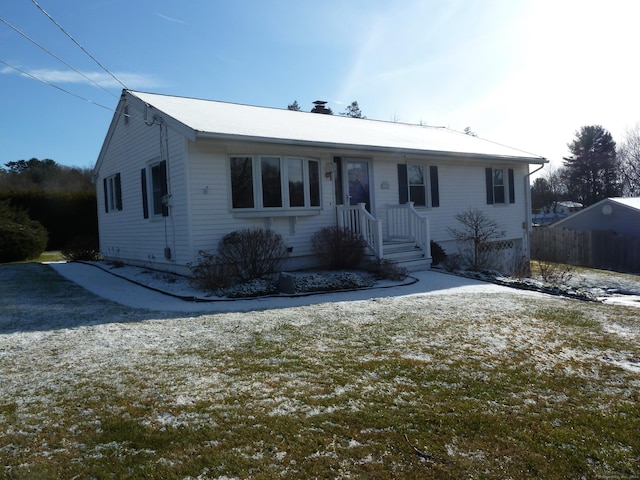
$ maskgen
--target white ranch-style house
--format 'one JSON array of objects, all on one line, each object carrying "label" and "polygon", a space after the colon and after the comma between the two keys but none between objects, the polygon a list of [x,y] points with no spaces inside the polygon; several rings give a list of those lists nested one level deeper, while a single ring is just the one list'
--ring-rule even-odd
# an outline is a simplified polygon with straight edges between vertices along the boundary
[{"label": "white ranch-style house", "polygon": [[313,267],[315,263],[310,240],[314,233],[327,226],[347,227],[363,235],[373,256],[394,260],[413,270],[431,267],[430,240],[438,242],[449,254],[457,251],[446,227],[456,226],[455,215],[474,206],[496,221],[505,234],[498,246],[513,250],[513,254],[528,256],[528,241],[531,222],[529,177],[531,165],[544,165],[544,158],[445,128],[415,125],[260,107],[124,90],[104,141],[94,172],[97,187],[100,247],[105,259],[179,273],[189,273],[189,264],[197,263],[199,251],[215,251],[221,237],[235,230],[256,227],[271,229],[281,234],[291,253],[286,269]]}]

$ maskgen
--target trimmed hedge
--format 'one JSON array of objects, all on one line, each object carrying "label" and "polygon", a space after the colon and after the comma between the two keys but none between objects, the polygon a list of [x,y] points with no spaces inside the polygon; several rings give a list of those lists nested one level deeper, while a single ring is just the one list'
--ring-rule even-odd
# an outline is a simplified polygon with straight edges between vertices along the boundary
[{"label": "trimmed hedge", "polygon": [[39,222],[47,229],[49,239],[46,248],[50,250],[60,250],[71,241],[78,237],[91,237],[97,240],[98,236],[97,207],[96,194],[92,192],[59,192],[37,191],[19,191],[17,192],[0,192],[0,201],[8,200],[13,207],[26,210],[30,218]]}]

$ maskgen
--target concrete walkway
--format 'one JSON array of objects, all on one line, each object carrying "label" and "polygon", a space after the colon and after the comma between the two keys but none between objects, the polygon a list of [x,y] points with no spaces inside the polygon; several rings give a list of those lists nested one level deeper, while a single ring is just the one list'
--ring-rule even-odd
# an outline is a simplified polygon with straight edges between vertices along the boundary
[{"label": "concrete walkway", "polygon": [[225,299],[208,302],[187,301],[149,289],[103,270],[93,265],[73,262],[69,263],[60,262],[47,264],[61,275],[99,296],[126,306],[156,311],[191,312],[227,312],[250,311],[311,305],[326,302],[340,302],[369,300],[373,298],[398,297],[413,295],[447,295],[473,293],[519,292],[517,290],[471,279],[429,270],[412,274],[418,281],[410,285],[390,286],[351,291],[308,294],[293,296],[277,296],[252,299]]}]

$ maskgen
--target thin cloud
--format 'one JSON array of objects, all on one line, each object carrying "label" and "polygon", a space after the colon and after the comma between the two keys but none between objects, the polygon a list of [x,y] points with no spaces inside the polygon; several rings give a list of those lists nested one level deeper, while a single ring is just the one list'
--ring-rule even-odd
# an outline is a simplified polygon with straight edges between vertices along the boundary
[{"label": "thin cloud", "polygon": [[170,17],[160,13],[156,12],[155,11],[155,15],[163,19],[171,22],[180,24],[185,25],[187,25],[187,22],[181,20],[176,18]]},{"label": "thin cloud", "polygon": [[[18,74],[22,76],[31,76],[48,83],[55,84],[80,84],[97,86],[95,84],[108,88],[120,88],[121,86],[115,79],[105,72],[82,72],[83,76],[77,73],[69,70],[45,69],[24,69],[25,74],[8,67],[0,69],[1,74]],[[151,76],[147,75],[129,72],[114,72],[114,75],[122,81],[129,88],[157,88],[162,84]]]}]

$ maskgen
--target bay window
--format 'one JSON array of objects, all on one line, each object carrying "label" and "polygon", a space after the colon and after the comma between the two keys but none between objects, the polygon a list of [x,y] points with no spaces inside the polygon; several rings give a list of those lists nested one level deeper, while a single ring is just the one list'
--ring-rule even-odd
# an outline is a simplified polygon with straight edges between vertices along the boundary
[{"label": "bay window", "polygon": [[274,210],[320,208],[320,185],[319,160],[299,157],[265,156],[234,156],[229,158],[231,186],[231,205],[233,210]]}]

